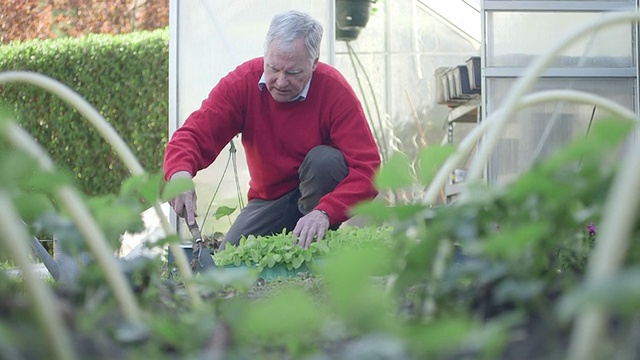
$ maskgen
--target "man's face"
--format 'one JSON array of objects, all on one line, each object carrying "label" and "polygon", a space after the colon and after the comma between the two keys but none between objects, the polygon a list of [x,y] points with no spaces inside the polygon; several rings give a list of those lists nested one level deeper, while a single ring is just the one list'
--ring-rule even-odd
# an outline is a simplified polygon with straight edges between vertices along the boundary
[{"label": "man's face", "polygon": [[305,46],[303,38],[297,38],[294,43],[293,50],[287,53],[282,53],[277,50],[277,40],[274,40],[269,46],[265,56],[264,69],[266,80],[266,86],[273,99],[278,102],[287,102],[292,100],[299,95],[309,80],[316,67],[317,60],[312,63],[309,59],[307,50]]}]

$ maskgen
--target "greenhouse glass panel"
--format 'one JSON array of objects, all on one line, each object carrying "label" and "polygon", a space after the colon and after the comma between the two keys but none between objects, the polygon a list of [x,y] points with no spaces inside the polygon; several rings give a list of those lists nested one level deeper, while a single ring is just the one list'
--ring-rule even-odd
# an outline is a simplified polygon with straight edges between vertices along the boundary
[{"label": "greenhouse glass panel", "polygon": [[[579,3],[577,2],[584,3],[622,3],[635,4],[635,0],[596,0],[598,1],[588,0],[527,0],[527,2],[536,3],[553,3],[558,4],[557,7],[561,7],[559,3]],[[522,0],[483,0],[487,3],[499,3],[514,2],[522,3]]]},{"label": "greenhouse glass panel", "polygon": [[[553,2],[557,3],[564,2],[580,2],[584,3],[589,2],[597,3],[604,2],[610,2],[629,3],[633,3],[636,1],[634,0],[599,0],[595,1],[583,0],[526,0],[529,2]],[[522,2],[522,0],[483,0],[486,2]]]},{"label": "greenhouse glass panel", "polygon": [[[457,21],[464,19],[446,18],[429,1],[395,0],[378,2],[379,6],[357,39],[348,43],[339,40],[335,45],[335,65],[342,72],[353,87],[363,104],[365,111],[383,152],[389,156],[395,152],[403,152],[411,158],[426,144],[439,144],[446,135],[445,121],[450,108],[436,103],[436,84],[435,69],[442,67],[453,67],[464,64],[471,56],[480,56],[480,41],[475,39],[473,34],[457,26]],[[451,1],[458,6],[471,7],[458,0]],[[479,28],[480,13],[475,11]],[[466,0],[473,5],[474,1]],[[477,0],[475,6],[479,7]]]},{"label": "greenhouse glass panel", "polygon": [[[603,15],[601,12],[502,12],[492,11],[487,14],[486,67],[527,67],[535,57],[543,53],[552,43],[551,39],[557,39],[560,35],[565,34],[583,23]],[[633,28],[632,24],[621,24],[606,28],[594,34],[589,35],[582,38],[564,51],[556,58],[552,65],[554,67],[622,68],[635,66]]]},{"label": "greenhouse glass panel", "polygon": [[[510,121],[493,151],[489,163],[487,178],[489,182],[497,184],[506,184],[527,169],[535,162],[547,157],[574,139],[587,136],[590,127],[594,122],[604,118],[610,118],[611,114],[592,105],[563,102],[553,102],[530,107],[519,111]],[[544,78],[538,83],[533,92],[557,89],[570,89],[592,93],[609,99],[631,110],[635,108],[635,79],[613,78],[584,79],[568,78]],[[516,79],[492,79],[487,81],[487,91],[492,94],[492,99],[504,99],[514,86]],[[487,105],[488,114],[495,112],[500,106],[500,101],[490,101]]]}]

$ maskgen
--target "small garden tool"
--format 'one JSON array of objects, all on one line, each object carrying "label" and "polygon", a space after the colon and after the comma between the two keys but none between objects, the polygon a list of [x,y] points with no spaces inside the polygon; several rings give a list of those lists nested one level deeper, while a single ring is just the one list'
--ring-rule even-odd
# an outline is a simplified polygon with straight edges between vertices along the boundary
[{"label": "small garden tool", "polygon": [[192,223],[194,224],[187,224],[193,239],[192,254],[190,263],[191,269],[196,272],[204,271],[211,268],[215,266],[211,254],[211,250],[207,247],[205,245],[199,228],[197,222]]}]

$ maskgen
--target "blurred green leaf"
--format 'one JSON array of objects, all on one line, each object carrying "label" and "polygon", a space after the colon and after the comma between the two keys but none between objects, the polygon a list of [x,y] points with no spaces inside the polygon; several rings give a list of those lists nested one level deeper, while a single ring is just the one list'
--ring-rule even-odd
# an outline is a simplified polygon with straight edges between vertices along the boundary
[{"label": "blurred green leaf", "polygon": [[66,185],[73,186],[72,178],[66,173],[58,171],[53,172],[37,172],[32,174],[23,184],[24,188],[39,192],[48,193],[50,194],[57,190],[62,186]]},{"label": "blurred green leaf", "polygon": [[514,229],[503,229],[498,233],[491,235],[481,243],[476,245],[481,248],[483,253],[496,257],[515,258],[524,254],[528,246],[535,245],[541,237],[548,234],[548,225],[545,223],[530,223],[519,226]]},{"label": "blurred green leaf", "polygon": [[627,121],[621,121],[618,119],[603,119],[594,123],[588,136],[593,139],[596,139],[607,145],[612,146],[610,145],[616,146],[620,144],[629,134],[634,127],[634,123]]},{"label": "blurred green leaf", "polygon": [[35,174],[37,174],[40,170],[38,163],[32,157],[20,152],[12,150],[8,150],[7,153],[0,156],[0,177],[0,185],[7,187],[13,186],[14,187],[22,187],[25,181],[26,181]]},{"label": "blurred green leaf", "polygon": [[603,119],[594,123],[589,134],[585,137],[576,139],[572,141],[562,150],[557,152],[543,163],[542,166],[546,171],[559,169],[572,163],[580,163],[583,159],[592,157],[601,158],[610,151],[616,149],[619,145],[629,134],[633,127],[631,123],[613,119]]},{"label": "blurred green leaf", "polygon": [[584,309],[591,307],[598,306],[604,309],[618,313],[631,314],[636,314],[640,308],[640,269],[637,265],[628,268],[606,279],[602,279],[598,282],[588,282],[563,296],[556,309],[557,312],[563,319],[568,320]]},{"label": "blurred green leaf", "polygon": [[500,283],[499,283],[495,290],[494,297],[498,304],[509,304],[515,301],[518,302],[525,302],[534,299],[544,291],[545,282],[541,280],[524,281],[506,280]]},{"label": "blurred green leaf", "polygon": [[216,290],[220,290],[230,288],[241,291],[247,291],[254,285],[259,273],[257,268],[253,267],[236,267],[232,268],[218,267],[199,274],[193,281],[197,284],[205,286],[209,289]]},{"label": "blurred green leaf", "polygon": [[31,223],[37,220],[37,218],[46,213],[55,211],[55,208],[48,196],[42,194],[28,193],[21,193],[14,195],[14,203],[22,219],[27,223]]},{"label": "blurred green leaf", "polygon": [[376,174],[374,180],[377,187],[381,189],[399,189],[411,185],[415,182],[412,169],[408,158],[405,154],[399,153],[394,153],[388,161],[382,166]]},{"label": "blurred green leaf", "polygon": [[388,275],[392,269],[391,254],[383,249],[371,247],[361,247],[356,249],[348,248],[328,258],[321,268],[321,272],[327,284],[329,292],[334,305],[335,311],[353,326],[360,329],[388,329],[395,326],[393,319],[389,317],[391,310],[391,302],[385,293],[383,288],[374,286],[371,277]]},{"label": "blurred green leaf", "polygon": [[243,318],[242,325],[236,330],[247,340],[254,341],[258,339],[269,339],[272,344],[280,344],[306,337],[313,338],[314,334],[318,333],[324,317],[321,307],[308,295],[301,290],[293,289],[286,289],[271,297],[257,301],[247,308]]},{"label": "blurred green leaf", "polygon": [[449,316],[442,319],[437,319],[429,324],[412,326],[406,327],[404,336],[411,342],[412,348],[417,350],[421,353],[430,358],[438,354],[444,354],[455,349],[461,349],[466,339],[471,335],[475,328],[473,321],[464,317],[454,316]]},{"label": "blurred green leaf", "polygon": [[394,206],[378,200],[375,200],[367,202],[363,202],[353,207],[350,214],[369,218],[374,221],[388,221],[397,219],[400,220],[407,220],[425,211],[426,209],[424,205],[420,204],[411,204]]},{"label": "blurred green leaf", "polygon": [[137,196],[143,199],[147,204],[155,202],[158,198],[160,193],[160,187],[163,181],[163,175],[159,173],[157,174],[151,174],[145,173],[140,175],[129,177],[123,184],[119,195],[123,197],[132,196]]},{"label": "blurred green leaf", "polygon": [[88,205],[94,217],[111,243],[114,247],[119,246],[120,240],[120,236],[126,232],[138,232],[144,230],[144,225],[141,216],[144,207],[136,199],[130,198],[125,199],[112,196],[104,196],[100,197],[95,197],[87,200]]},{"label": "blurred green leaf", "polygon": [[163,203],[174,198],[186,191],[194,189],[194,184],[192,179],[182,178],[178,178],[168,182],[164,185],[160,199]]},{"label": "blurred green leaf", "polygon": [[421,149],[419,156],[419,162],[420,166],[419,177],[420,182],[425,185],[429,185],[437,172],[451,154],[455,153],[455,148],[451,145],[445,145],[443,146],[429,146]]}]

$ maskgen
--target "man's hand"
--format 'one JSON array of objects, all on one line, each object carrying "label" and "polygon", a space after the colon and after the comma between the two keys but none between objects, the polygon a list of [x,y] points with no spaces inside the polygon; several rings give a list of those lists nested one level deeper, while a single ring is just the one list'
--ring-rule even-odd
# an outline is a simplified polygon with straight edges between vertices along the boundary
[{"label": "man's hand", "polygon": [[318,210],[314,210],[299,219],[293,232],[299,246],[307,249],[314,239],[315,237],[319,241],[323,239],[326,232],[330,225],[330,220],[326,214]]},{"label": "man's hand", "polygon": [[[182,193],[173,199],[168,202],[172,207],[178,216],[186,219],[187,224],[191,225],[195,223],[196,211],[196,204],[197,196],[194,189],[192,189]],[[171,180],[178,178],[186,178],[191,179],[192,177],[189,172],[183,171],[179,171],[171,176]]]}]

